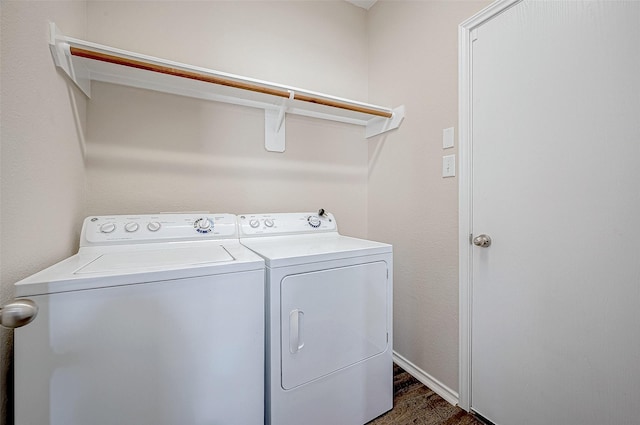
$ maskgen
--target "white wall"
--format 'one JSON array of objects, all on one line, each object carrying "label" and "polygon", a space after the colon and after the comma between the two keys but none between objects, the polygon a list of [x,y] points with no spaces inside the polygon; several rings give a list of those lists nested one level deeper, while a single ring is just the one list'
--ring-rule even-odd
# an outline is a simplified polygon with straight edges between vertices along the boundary
[{"label": "white wall", "polygon": [[[84,172],[82,140],[86,102],[76,89],[70,87],[64,77],[56,71],[48,46],[48,21],[55,21],[70,35],[81,37],[85,35],[86,12],[85,3],[81,1],[1,1],[1,109],[0,230],[0,305],[13,299],[13,283],[68,256],[76,250],[81,222],[84,216]],[[11,423],[12,401],[8,396],[8,390],[12,384],[10,368],[12,353],[12,333],[0,327],[0,424]]]},{"label": "white wall", "polygon": [[369,12],[369,100],[373,103],[395,105],[405,103],[408,115],[400,129],[369,144],[369,171],[368,234],[369,238],[390,241],[394,246],[394,350],[414,365],[455,393],[458,387],[458,201],[457,178],[441,178],[442,156],[457,153],[457,148],[442,150],[442,129],[457,126],[457,25],[487,5],[486,1],[378,1]]},{"label": "white wall", "polygon": [[[264,113],[259,110],[104,84],[94,84],[92,99],[88,107],[88,212],[92,214],[200,210],[236,213],[315,210],[322,207],[336,214],[341,230],[355,236],[366,236],[367,204],[367,144],[361,127],[289,115],[286,122],[287,148],[284,154],[266,152],[264,148]],[[367,97],[367,73],[366,11],[343,1],[299,2],[108,2],[90,1],[88,7],[88,40],[195,65],[365,101]]]}]

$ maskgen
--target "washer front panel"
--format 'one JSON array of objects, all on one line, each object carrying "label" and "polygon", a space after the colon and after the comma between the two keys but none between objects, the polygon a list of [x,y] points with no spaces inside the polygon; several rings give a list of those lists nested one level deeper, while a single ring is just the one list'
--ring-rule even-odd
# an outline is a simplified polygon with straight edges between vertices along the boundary
[{"label": "washer front panel", "polygon": [[174,425],[178,424],[201,425],[221,424],[254,425],[263,423],[264,377],[264,271],[255,271],[235,273],[35,296],[31,298],[39,305],[40,311],[32,324],[15,330],[15,424],[62,425]]}]

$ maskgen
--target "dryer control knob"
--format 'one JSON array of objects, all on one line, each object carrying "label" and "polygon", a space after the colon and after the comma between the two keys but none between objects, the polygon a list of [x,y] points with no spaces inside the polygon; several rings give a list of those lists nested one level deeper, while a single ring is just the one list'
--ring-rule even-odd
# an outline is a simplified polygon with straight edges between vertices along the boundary
[{"label": "dryer control knob", "polygon": [[256,228],[258,227],[260,223],[259,220],[255,219],[251,219],[253,220],[250,220],[249,224],[252,228]]},{"label": "dryer control knob", "polygon": [[161,224],[158,222],[149,222],[147,226],[148,230],[154,232],[158,231],[161,227]]},{"label": "dryer control knob", "polygon": [[104,223],[106,224],[102,224],[99,229],[103,233],[112,233],[116,228],[116,227],[115,223]]},{"label": "dryer control knob", "polygon": [[274,223],[272,219],[265,219],[264,223],[266,227],[273,227],[274,225]]},{"label": "dryer control knob", "polygon": [[310,226],[316,228],[320,226],[321,222],[318,216],[309,216],[308,218],[308,222]]}]

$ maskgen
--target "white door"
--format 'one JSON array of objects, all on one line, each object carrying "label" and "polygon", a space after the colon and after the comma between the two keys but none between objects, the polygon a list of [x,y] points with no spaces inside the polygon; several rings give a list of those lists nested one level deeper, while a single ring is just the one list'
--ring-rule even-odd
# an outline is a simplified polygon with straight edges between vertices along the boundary
[{"label": "white door", "polygon": [[524,0],[479,26],[472,44],[471,154],[471,233],[490,235],[492,245],[471,248],[471,409],[498,425],[605,425],[637,425],[640,420],[640,1],[540,1]]}]

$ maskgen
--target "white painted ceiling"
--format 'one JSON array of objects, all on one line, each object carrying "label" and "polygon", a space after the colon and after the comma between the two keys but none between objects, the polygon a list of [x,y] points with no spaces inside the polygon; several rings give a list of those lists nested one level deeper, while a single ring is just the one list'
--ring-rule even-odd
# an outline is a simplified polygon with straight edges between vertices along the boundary
[{"label": "white painted ceiling", "polygon": [[345,0],[357,6],[368,10],[371,7],[375,4],[377,0]]}]

